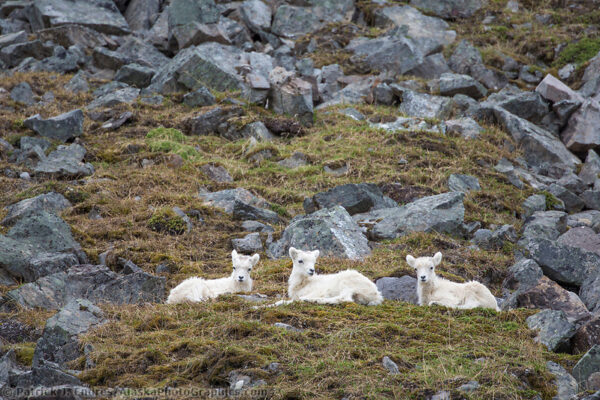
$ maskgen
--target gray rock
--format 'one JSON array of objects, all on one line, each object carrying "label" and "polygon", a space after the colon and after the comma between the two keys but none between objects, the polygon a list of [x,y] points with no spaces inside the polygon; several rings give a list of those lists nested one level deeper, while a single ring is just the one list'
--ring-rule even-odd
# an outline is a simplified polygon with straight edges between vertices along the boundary
[{"label": "gray rock", "polygon": [[112,81],[99,87],[95,90],[92,93],[92,94],[94,98],[98,98],[106,95],[121,89],[124,89],[129,87],[130,86],[122,82],[114,81]]},{"label": "gray rock", "polygon": [[575,174],[571,172],[569,172],[564,175],[557,181],[557,185],[559,185],[569,190],[575,194],[580,194],[587,189],[587,185]]},{"label": "gray rock", "polygon": [[83,133],[83,127],[84,117],[82,109],[77,109],[45,120],[38,114],[28,118],[24,122],[24,126],[32,130],[40,135],[54,140],[58,140],[64,142],[79,136]]},{"label": "gray rock", "polygon": [[332,1],[314,0],[310,2],[312,7],[304,7],[284,5],[278,7],[273,19],[271,28],[271,32],[279,36],[292,39],[317,30],[328,23],[337,22],[350,23],[354,9],[354,2],[350,0],[336,0]]},{"label": "gray rock", "polygon": [[233,179],[228,172],[223,166],[218,166],[214,164],[206,164],[199,168],[208,178],[216,182],[225,183],[233,182]]},{"label": "gray rock", "polygon": [[578,213],[569,215],[568,218],[567,224],[570,228],[581,227],[591,227],[595,232],[599,232],[600,225],[600,211],[594,210],[589,210]]},{"label": "gray rock", "polygon": [[468,392],[473,392],[480,388],[480,384],[476,381],[470,381],[467,383],[462,385],[457,389],[460,391],[470,393]]},{"label": "gray rock", "polygon": [[527,163],[531,166],[542,166],[547,163],[560,165],[567,169],[573,170],[582,162],[566,148],[562,142],[551,133],[515,115],[496,105],[485,102],[481,105],[490,112],[496,122],[500,124],[513,138],[523,149]]},{"label": "gray rock", "polygon": [[526,220],[522,232],[522,238],[529,238],[555,240],[567,230],[567,214],[559,211],[546,211],[542,212],[536,212]]},{"label": "gray rock", "polygon": [[450,115],[452,107],[452,100],[444,97],[436,96],[410,91],[406,90],[402,97],[402,102],[398,110],[405,115],[423,118],[427,118],[446,119]]},{"label": "gray rock", "polygon": [[61,46],[55,46],[51,56],[38,61],[32,58],[29,58],[20,63],[14,70],[18,72],[57,72],[62,74],[76,72],[79,68],[79,63],[83,63],[84,61],[82,57],[85,57],[79,48],[77,49],[73,47],[66,49]]},{"label": "gray rock", "polygon": [[434,79],[439,78],[443,73],[451,72],[447,62],[442,53],[436,53],[424,57],[421,62],[412,69],[405,74],[418,77],[425,79]]},{"label": "gray rock", "polygon": [[280,258],[285,257],[290,246],[303,249],[319,249],[324,257],[336,257],[354,259],[361,259],[370,254],[368,243],[359,226],[352,219],[346,210],[339,205],[328,209],[323,209],[307,215],[302,215],[294,217],[281,235],[281,239],[269,246],[268,255],[273,258]]},{"label": "gray rock", "polygon": [[523,258],[509,268],[508,274],[507,278],[503,281],[503,288],[511,290],[516,290],[523,291],[537,285],[538,281],[542,278],[543,272],[539,265],[534,260]]},{"label": "gray rock", "polygon": [[244,231],[251,232],[256,232],[271,233],[275,232],[273,228],[260,222],[256,221],[252,221],[248,220],[249,221],[243,221],[241,226]]},{"label": "gray rock", "polygon": [[251,233],[240,239],[232,239],[232,245],[234,249],[241,253],[247,254],[259,252],[263,250],[263,245],[259,233]]},{"label": "gray rock", "polygon": [[550,105],[542,97],[539,93],[535,92],[521,91],[515,88],[507,87],[498,92],[489,96],[486,101],[494,104],[521,118],[525,119],[535,124],[540,124],[544,118],[550,111]]},{"label": "gray rock", "polygon": [[50,147],[51,143],[47,140],[43,138],[37,137],[33,137],[25,136],[20,138],[19,144],[21,151],[25,151],[33,148],[37,146],[45,153]]},{"label": "gray rock", "polygon": [[231,42],[228,36],[227,32],[221,24],[217,23],[206,24],[197,22],[191,22],[185,25],[177,26],[172,28],[169,43],[169,48],[174,52],[184,48],[208,42],[215,42],[226,45],[230,45]]},{"label": "gray rock", "polygon": [[15,44],[22,43],[27,41],[27,32],[23,30],[4,34],[0,37],[0,48],[1,48]]},{"label": "gray rock", "polygon": [[399,374],[399,369],[396,363],[389,358],[388,356],[384,356],[382,360],[382,363],[385,369],[386,368],[389,372],[389,374],[394,375]]},{"label": "gray rock", "polygon": [[597,270],[593,273],[584,280],[581,286],[579,294],[582,300],[586,305],[589,310],[597,314],[600,310],[600,276]]},{"label": "gray rock", "polygon": [[22,43],[17,43],[4,47],[0,51],[0,60],[10,68],[15,67],[28,58],[37,59],[39,60],[52,55],[53,47],[48,45],[46,45],[39,40],[34,40]]},{"label": "gray rock", "polygon": [[126,20],[120,13],[114,2],[106,0],[93,0],[74,3],[68,0],[35,0],[33,3],[33,19],[31,23],[33,30],[38,30],[55,26],[76,24],[85,26],[103,33],[120,35],[129,33],[130,31]]},{"label": "gray rock", "polygon": [[84,265],[70,267],[67,271],[56,273],[42,277],[33,283],[29,283],[7,293],[5,300],[12,301],[27,308],[59,309],[74,299],[80,298],[88,300],[95,304],[107,302],[117,304],[133,304],[147,302],[163,302],[165,294],[165,278],[153,276],[142,271],[124,275],[117,274],[104,266]]},{"label": "gray rock", "polygon": [[[175,214],[181,218],[186,225],[186,232],[190,233],[191,229],[192,231],[193,225],[189,216],[182,210],[178,207],[173,207],[172,210]],[[140,269],[137,267],[136,267],[136,268]]]},{"label": "gray rock", "polygon": [[477,191],[481,189],[478,179],[476,177],[469,175],[455,174],[451,174],[448,180],[448,188],[450,191],[467,193],[473,190]]},{"label": "gray rock", "polygon": [[98,97],[90,103],[87,107],[88,110],[93,110],[99,108],[103,108],[114,107],[123,104],[127,104],[135,102],[138,98],[140,91],[139,89],[131,87],[127,87],[125,88],[116,90]]},{"label": "gray rock", "polygon": [[584,207],[584,201],[579,198],[576,194],[561,186],[556,184],[553,184],[548,187],[548,192],[554,196],[559,199],[564,203],[565,211],[569,213],[575,213],[581,211]]},{"label": "gray rock", "polygon": [[174,0],[167,9],[168,13],[168,20],[169,28],[171,31],[175,28],[188,26],[194,23],[209,24],[217,22],[219,18],[219,10],[214,1],[210,0],[192,1],[194,0]]},{"label": "gray rock", "polygon": [[242,188],[238,188],[234,189],[230,189],[214,192],[207,192],[199,194],[200,199],[204,200],[204,205],[218,208],[229,214],[233,214],[234,206],[236,201],[259,208],[270,208],[270,205],[265,200],[254,195],[247,190]]},{"label": "gray rock", "polygon": [[102,124],[101,128],[107,130],[116,130],[133,118],[133,113],[128,111],[122,113],[115,116],[107,121],[103,124]]},{"label": "gray rock", "polygon": [[416,279],[407,275],[405,275],[399,278],[393,277],[385,277],[378,279],[375,283],[378,289],[384,298],[390,300],[399,300],[414,304],[418,304],[418,298],[416,290],[417,283]]},{"label": "gray rock", "polygon": [[539,331],[535,340],[541,343],[547,347],[549,351],[556,352],[566,352],[570,350],[570,339],[575,333],[575,325],[569,322],[563,311],[555,310],[544,310],[527,318],[526,322],[530,329]]},{"label": "gray rock", "polygon": [[30,85],[26,82],[21,82],[12,89],[10,93],[10,97],[13,101],[29,106],[33,105],[35,103],[34,96],[33,92]]},{"label": "gray rock", "polygon": [[184,95],[183,100],[184,104],[191,107],[201,107],[208,106],[212,105],[216,103],[216,99],[209,90],[204,87],[202,87],[192,92]]},{"label": "gray rock", "polygon": [[275,113],[291,115],[300,121],[302,125],[310,127],[313,123],[313,107],[312,86],[307,82],[295,77],[293,73],[287,71],[281,67],[277,67],[269,73],[269,80],[271,88],[269,94],[269,106]]},{"label": "gray rock", "polygon": [[600,210],[600,191],[598,190],[586,190],[586,191],[582,193],[580,197],[583,201],[588,209],[595,210]]},{"label": "gray rock", "polygon": [[206,135],[218,133],[230,140],[235,140],[243,138],[242,131],[238,129],[230,133],[228,121],[232,118],[241,116],[244,114],[244,110],[240,107],[236,106],[231,107],[216,107],[197,115],[189,120],[189,130],[192,135]]},{"label": "gray rock", "polygon": [[527,198],[523,203],[521,207],[523,211],[521,217],[525,219],[531,216],[536,212],[540,211],[542,212],[546,210],[546,196],[542,194],[537,195],[533,195]]},{"label": "gray rock", "polygon": [[478,50],[465,40],[459,43],[449,60],[449,67],[455,72],[461,74],[470,75],[481,83],[487,88],[493,90],[498,90],[506,86],[508,82],[507,77],[500,72],[488,69],[484,64],[481,56]]},{"label": "gray rock", "polygon": [[472,77],[467,75],[449,73],[445,73],[440,76],[439,81],[440,94],[444,96],[452,96],[458,94],[463,94],[471,97],[475,99],[479,99],[487,95],[487,89]]},{"label": "gray rock", "polygon": [[558,238],[557,243],[563,245],[580,248],[580,249],[600,255],[600,236],[592,228],[583,226],[581,227],[577,227],[570,229]]},{"label": "gray rock", "polygon": [[309,214],[319,209],[330,208],[339,205],[345,208],[350,215],[361,213],[384,208],[396,207],[397,203],[383,194],[379,188],[374,184],[363,183],[359,184],[348,184],[335,187],[325,192],[318,193],[309,198],[305,198],[303,206],[306,213]]},{"label": "gray rock", "polygon": [[7,213],[3,220],[0,223],[5,226],[12,226],[20,219],[28,215],[37,213],[43,210],[49,213],[58,215],[63,210],[73,205],[62,195],[54,192],[50,192],[32,198],[26,199],[6,207]]},{"label": "gray rock", "polygon": [[170,61],[170,59],[146,41],[140,38],[130,35],[118,49],[118,52],[128,60],[128,63],[134,63],[157,70]]},{"label": "gray rock", "polygon": [[392,105],[395,101],[395,97],[393,91],[390,86],[385,83],[377,84],[373,90],[373,96],[375,103],[379,104],[388,105]]},{"label": "gray rock", "polygon": [[80,145],[74,143],[68,146],[61,145],[54,151],[47,156],[47,158],[43,159],[33,168],[36,175],[49,176],[57,178],[74,178],[91,175],[95,172],[92,164],[82,162],[87,151]]},{"label": "gray rock", "polygon": [[574,354],[587,352],[592,346],[600,342],[600,315],[596,313],[593,317],[584,322],[577,330],[571,341],[572,345],[572,350]]},{"label": "gray rock", "polygon": [[84,387],[80,380],[74,376],[61,370],[57,364],[51,362],[47,362],[43,365],[34,367],[29,371],[11,376],[10,381],[11,387],[23,390],[31,389],[46,390],[58,390],[54,393],[60,393],[60,398],[70,399],[74,399],[80,396],[95,396],[89,389]]},{"label": "gray rock", "polygon": [[382,240],[391,239],[403,236],[411,232],[429,232],[434,231],[456,235],[460,233],[464,217],[463,192],[451,192],[433,196],[425,197],[400,207],[375,210],[365,214],[358,214],[353,217],[360,225],[367,227],[370,237],[376,240]]},{"label": "gray rock", "polygon": [[473,16],[473,14],[481,8],[483,4],[481,0],[410,0],[411,5],[430,12],[439,17],[447,19],[466,18]]},{"label": "gray rock", "polygon": [[161,3],[160,0],[132,0],[127,7],[124,16],[131,30],[136,31],[145,31],[150,29],[158,17]]},{"label": "gray rock", "polygon": [[583,101],[582,97],[559,80],[552,75],[548,74],[538,85],[535,90],[537,92],[545,99],[551,102],[556,103],[565,100],[574,100]]},{"label": "gray rock", "polygon": [[86,332],[92,327],[96,326],[104,322],[103,313],[99,308],[87,300],[79,299],[75,299],[66,304],[59,312],[47,320],[42,336],[37,342],[33,358],[33,366],[41,366],[46,361],[54,362],[63,367],[67,367],[67,363],[81,356],[81,345],[77,336]]},{"label": "gray rock", "polygon": [[480,229],[475,232],[473,239],[474,244],[481,248],[489,250],[501,250],[506,242],[514,243],[517,239],[516,231],[512,225],[504,225],[493,231],[486,229]]},{"label": "gray rock", "polygon": [[586,185],[590,185],[594,184],[596,180],[600,177],[600,158],[597,153],[593,150],[589,150],[585,162],[580,170],[579,177]]},{"label": "gray rock", "polygon": [[483,129],[476,121],[468,117],[464,118],[449,120],[445,121],[447,135],[459,135],[466,139],[473,139],[478,138],[483,131]]},{"label": "gray rock", "polygon": [[574,367],[572,373],[573,376],[582,388],[586,388],[587,379],[595,372],[600,371],[600,344],[596,344],[582,357]]},{"label": "gray rock", "polygon": [[258,121],[245,125],[242,131],[242,136],[249,138],[254,138],[260,141],[270,141],[274,140],[276,136],[270,132],[262,121]]},{"label": "gray rock", "polygon": [[552,375],[556,376],[554,382],[557,389],[557,395],[552,399],[557,400],[570,400],[577,394],[578,390],[578,385],[576,380],[561,366],[549,360],[546,364],[547,369]]},{"label": "gray rock", "polygon": [[573,114],[569,119],[567,126],[562,133],[561,137],[566,146],[572,151],[577,152],[586,152],[600,145],[600,131],[598,127],[600,123],[600,105],[596,100],[587,99],[582,104]]},{"label": "gray rock", "polygon": [[233,206],[233,210],[232,215],[234,219],[239,220],[258,220],[266,222],[275,224],[279,222],[280,220],[279,216],[274,212],[268,209],[257,207],[249,204],[243,201],[235,200]]},{"label": "gray rock", "polygon": [[240,16],[249,29],[255,32],[269,30],[271,26],[272,13],[270,7],[260,0],[245,0],[239,8]]},{"label": "gray rock", "polygon": [[73,77],[65,86],[65,89],[71,92],[76,93],[89,92],[89,86],[85,77],[85,73],[81,71],[76,74]]},{"label": "gray rock", "polygon": [[147,87],[150,83],[155,73],[155,70],[149,67],[147,67],[137,64],[133,63],[122,66],[117,72],[114,78],[117,81],[122,82],[134,87],[141,88]]},{"label": "gray rock", "polygon": [[302,329],[283,323],[277,322],[273,324],[276,327],[284,329],[288,331],[299,332],[303,331]]},{"label": "gray rock", "polygon": [[298,168],[304,166],[308,164],[308,159],[306,155],[300,152],[294,152],[290,157],[285,159],[278,162],[279,165],[285,168],[293,169]]}]

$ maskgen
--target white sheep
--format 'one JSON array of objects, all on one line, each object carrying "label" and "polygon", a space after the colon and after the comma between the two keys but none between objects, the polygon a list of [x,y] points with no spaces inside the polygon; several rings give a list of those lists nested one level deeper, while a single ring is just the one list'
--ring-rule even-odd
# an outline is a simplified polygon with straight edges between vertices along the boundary
[{"label": "white sheep", "polygon": [[417,292],[419,305],[431,305],[436,304],[452,308],[465,309],[469,309],[478,307],[495,309],[496,311],[500,311],[495,298],[486,286],[476,281],[472,281],[464,283],[458,283],[439,277],[435,273],[435,267],[441,263],[442,257],[442,253],[438,252],[432,257],[423,257],[415,258],[411,255],[407,255],[406,260],[409,265],[415,269],[417,277]]},{"label": "white sheep", "polygon": [[202,278],[194,277],[187,279],[171,290],[166,303],[171,304],[180,303],[186,301],[198,302],[217,297],[222,294],[226,294],[251,291],[253,282],[250,275],[253,266],[255,266],[259,260],[260,255],[247,256],[238,254],[234,249],[231,254],[232,258],[233,269],[232,273],[229,277],[210,280],[206,280]]},{"label": "white sheep", "polygon": [[383,302],[383,297],[373,282],[357,271],[353,270],[342,271],[334,274],[317,275],[315,271],[315,264],[319,254],[319,250],[311,251],[303,251],[290,247],[289,254],[293,262],[293,268],[288,281],[288,294],[291,299],[278,301],[275,305],[288,304],[296,300],[312,302],[320,304],[338,304],[344,302],[354,302],[365,305],[378,305]]}]

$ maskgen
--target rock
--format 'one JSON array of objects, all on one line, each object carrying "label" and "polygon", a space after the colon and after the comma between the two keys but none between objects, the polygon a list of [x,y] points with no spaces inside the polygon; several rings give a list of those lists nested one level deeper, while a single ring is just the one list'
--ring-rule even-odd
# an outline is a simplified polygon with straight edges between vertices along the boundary
[{"label": "rock", "polygon": [[174,52],[175,52],[184,48],[208,42],[214,42],[229,46],[231,42],[226,31],[222,25],[218,23],[205,24],[194,21],[182,26],[177,26],[172,28],[169,43],[169,48]]},{"label": "rock", "polygon": [[284,329],[288,331],[298,332],[302,332],[303,330],[299,328],[283,323],[277,322],[273,324],[273,326]]},{"label": "rock", "polygon": [[0,48],[1,48],[15,44],[22,43],[27,41],[27,35],[26,31],[23,30],[5,34],[0,37]]},{"label": "rock", "polygon": [[589,320],[583,323],[577,330],[571,341],[574,353],[583,353],[587,351],[595,344],[600,343],[600,315],[595,315]]},{"label": "rock", "polygon": [[229,107],[216,107],[197,115],[189,120],[188,119],[189,133],[193,135],[206,135],[218,133],[230,140],[236,140],[242,138],[241,131],[230,132],[228,122],[230,119],[244,115],[244,111],[241,107],[235,106]]},{"label": "rock", "polygon": [[480,229],[476,231],[473,240],[476,245],[487,250],[501,250],[506,242],[513,243],[517,241],[517,233],[512,225],[503,225],[492,232],[492,231],[485,229]]},{"label": "rock", "polygon": [[444,127],[443,123],[436,124],[419,117],[398,117],[394,122],[376,123],[368,122],[373,127],[383,129],[390,131],[423,131],[438,134],[444,134]]},{"label": "rock", "polygon": [[298,168],[304,166],[308,164],[308,159],[306,155],[300,152],[294,152],[290,157],[285,159],[278,162],[279,165],[285,168],[293,169]]},{"label": "rock", "polygon": [[40,135],[54,140],[58,140],[64,142],[79,136],[83,133],[83,125],[84,117],[82,109],[77,109],[45,120],[38,114],[30,117],[24,121],[24,126],[32,130]]},{"label": "rock", "polygon": [[464,118],[449,120],[445,121],[447,135],[459,135],[466,139],[473,139],[478,138],[483,131],[483,129],[476,121],[468,117]]},{"label": "rock", "polygon": [[573,170],[582,162],[567,149],[562,142],[551,133],[515,115],[496,105],[491,105],[485,101],[482,105],[493,116],[495,121],[503,127],[523,149],[526,162],[531,166],[541,166],[545,164],[556,164],[562,166],[567,169]]},{"label": "rock", "polygon": [[448,98],[420,93],[407,90],[404,93],[402,97],[402,102],[399,108],[399,111],[404,114],[410,116],[425,118],[446,119],[450,114],[452,106],[452,101]]},{"label": "rock", "polygon": [[271,32],[281,37],[293,39],[303,35],[317,30],[326,24],[335,22],[350,23],[354,10],[354,2],[350,0],[336,0],[330,1],[316,0],[311,2],[312,8],[305,7],[282,5],[278,7],[273,19],[271,27]]},{"label": "rock", "polygon": [[594,100],[588,99],[583,102],[581,106],[569,119],[567,126],[561,134],[561,138],[569,150],[576,152],[584,152],[600,146],[600,130],[597,129],[600,123],[600,104]]},{"label": "rock", "polygon": [[32,198],[26,199],[6,207],[7,213],[3,220],[0,223],[1,225],[8,226],[12,226],[19,220],[26,216],[38,213],[42,211],[57,215],[63,210],[73,205],[62,195],[54,192],[50,192]]},{"label": "rock", "polygon": [[439,17],[447,19],[466,18],[473,16],[473,14],[481,8],[483,4],[481,0],[410,0],[411,5],[430,12]]},{"label": "rock", "polygon": [[472,77],[467,75],[449,73],[445,73],[440,76],[439,81],[440,94],[444,96],[452,96],[458,94],[463,94],[471,97],[475,99],[479,99],[487,95],[487,89]]},{"label": "rock", "polygon": [[335,187],[325,192],[318,193],[310,198],[305,198],[303,205],[305,212],[309,214],[319,209],[330,208],[340,204],[351,215],[367,212],[373,209],[378,209],[396,207],[397,203],[385,196],[375,184],[362,183],[360,184],[348,184]]},{"label": "rock", "polygon": [[542,212],[546,210],[546,196],[542,194],[537,195],[533,195],[527,198],[523,203],[521,207],[523,211],[520,218],[528,218],[538,211]]},{"label": "rock", "polygon": [[208,106],[212,105],[216,103],[216,99],[209,90],[204,87],[198,89],[183,96],[183,101],[185,105],[192,107],[201,107]]},{"label": "rock", "polygon": [[416,290],[417,284],[416,279],[407,275],[405,275],[399,278],[393,277],[385,277],[378,279],[375,283],[378,289],[384,298],[390,300],[399,300],[414,304],[418,304],[418,298]]},{"label": "rock", "polygon": [[241,253],[248,254],[259,252],[263,250],[262,242],[259,233],[252,233],[247,235],[241,239],[232,239],[232,245],[234,249]]},{"label": "rock", "polygon": [[536,285],[523,291],[519,291],[516,297],[516,302],[515,307],[541,309],[562,310],[566,316],[568,321],[573,322],[589,317],[589,312],[585,305],[575,293],[566,290],[545,276],[539,279]]},{"label": "rock", "polygon": [[258,121],[245,125],[242,131],[242,136],[249,138],[254,138],[260,141],[272,141],[276,137],[267,128],[264,123],[260,121]]},{"label": "rock", "polygon": [[540,70],[534,69],[527,65],[523,65],[519,71],[518,78],[526,83],[531,84],[538,84],[542,79],[543,74]]},{"label": "rock", "polygon": [[[189,216],[182,210],[178,207],[173,207],[172,210],[174,214],[181,218],[186,225],[186,232],[190,233],[191,229],[192,231],[193,225]],[[135,268],[139,269],[139,266]]]},{"label": "rock", "polygon": [[527,238],[542,239],[555,240],[567,230],[567,214],[559,211],[545,211],[543,212],[536,212],[526,220],[522,232],[522,237]]},{"label": "rock", "polygon": [[388,357],[389,356],[384,356],[382,360],[382,363],[385,369],[386,368],[389,372],[389,374],[394,375],[399,374],[399,370],[397,364]]},{"label": "rock", "polygon": [[600,276],[597,271],[592,273],[582,282],[579,294],[582,300],[586,305],[589,310],[593,312],[598,314],[600,310]]},{"label": "rock", "polygon": [[552,75],[548,74],[538,85],[535,90],[538,93],[545,99],[553,103],[556,103],[565,100],[573,100],[584,101],[579,94],[578,94]]},{"label": "rock", "polygon": [[128,63],[134,63],[157,70],[170,61],[170,59],[146,41],[140,38],[133,36],[129,36],[118,49],[119,54],[125,57]]},{"label": "rock", "polygon": [[585,191],[588,187],[575,173],[569,172],[564,175],[557,181],[557,185],[559,185],[567,189],[575,194],[580,194]]},{"label": "rock", "polygon": [[555,376],[555,385],[557,389],[557,395],[552,399],[559,400],[570,400],[577,394],[578,390],[578,385],[576,380],[561,366],[551,361],[547,361],[546,366],[547,370],[553,375]]},{"label": "rock", "polygon": [[487,98],[486,102],[495,104],[510,112],[510,113],[527,120],[535,124],[541,124],[543,119],[550,113],[550,105],[544,100],[540,94],[535,92],[521,91],[515,88],[507,87],[498,92],[491,95]]},{"label": "rock", "polygon": [[0,60],[10,68],[15,67],[28,58],[37,59],[42,59],[51,56],[53,50],[52,46],[45,45],[39,39],[22,43],[17,43],[4,47],[0,51]]},{"label": "rock", "polygon": [[[51,362],[47,362],[43,365],[34,367],[29,371],[11,376],[10,382],[10,386],[19,390],[27,389],[46,390],[51,391],[52,389],[56,390],[59,395],[53,398],[76,399],[80,396],[94,396],[93,392],[83,386],[80,380],[74,376],[61,370],[57,364]],[[40,399],[45,397],[37,397],[31,396],[32,399]]]},{"label": "rock", "polygon": [[18,288],[7,293],[6,298],[17,303],[26,308],[60,309],[72,300],[77,298],[86,299],[95,304],[107,302],[117,304],[133,304],[147,302],[163,302],[165,294],[165,278],[153,276],[142,271],[124,275],[118,274],[112,271],[105,266],[81,265],[72,267],[66,271],[56,273],[39,278],[37,281],[23,285]]},{"label": "rock", "polygon": [[125,88],[116,90],[112,92],[102,95],[98,97],[90,103],[87,107],[88,110],[93,110],[99,108],[105,108],[114,107],[123,104],[127,104],[135,102],[138,98],[140,91],[139,89],[131,87],[127,87]]},{"label": "rock", "polygon": [[368,228],[369,236],[375,240],[382,240],[391,239],[403,236],[411,232],[429,232],[433,231],[451,234],[459,234],[464,218],[463,192],[450,192],[433,196],[425,197],[400,207],[375,210],[365,214],[358,214],[353,217],[359,224]]},{"label": "rock", "polygon": [[57,72],[62,74],[76,72],[79,68],[79,63],[83,64],[85,61],[85,56],[82,50],[73,46],[68,49],[66,49],[61,46],[57,46],[53,48],[51,56],[38,61],[32,58],[24,59],[14,70],[17,72]]},{"label": "rock", "polygon": [[103,33],[120,35],[130,33],[129,28],[126,20],[120,13],[113,1],[103,0],[93,0],[74,3],[67,0],[35,0],[33,3],[33,13],[34,19],[30,21],[34,31],[55,26],[75,24],[82,25]]},{"label": "rock", "polygon": [[455,49],[449,60],[449,65],[451,70],[457,73],[471,76],[477,80],[489,89],[498,90],[506,86],[507,80],[505,76],[498,72],[487,69],[483,63],[483,60],[478,50],[465,40],[462,40]]},{"label": "rock", "polygon": [[447,62],[442,53],[437,53],[426,56],[421,60],[423,61],[405,74],[418,77],[425,79],[434,79],[439,78],[443,73],[451,72]]},{"label": "rock", "polygon": [[85,73],[81,71],[76,74],[73,77],[65,86],[65,89],[71,92],[76,93],[89,92],[89,86],[85,77]]},{"label": "rock", "polygon": [[102,124],[101,128],[107,130],[115,130],[119,128],[125,124],[133,118],[133,112],[126,111],[110,119],[103,124]]},{"label": "rock", "polygon": [[46,361],[54,362],[63,367],[67,367],[67,363],[81,356],[80,349],[81,345],[77,338],[77,336],[86,332],[92,327],[96,326],[104,322],[103,313],[99,308],[87,300],[79,299],[75,299],[66,304],[59,312],[47,320],[42,336],[37,342],[33,358],[33,366],[41,366]]},{"label": "rock", "polygon": [[36,175],[48,175],[57,178],[75,178],[94,174],[94,167],[89,163],[83,163],[82,161],[87,151],[80,145],[74,143],[68,146],[61,145],[54,151],[47,156],[47,158],[43,159],[33,168]]},{"label": "rock", "polygon": [[134,87],[141,88],[147,87],[150,83],[155,73],[155,70],[149,67],[147,67],[137,64],[133,63],[125,65],[118,70],[116,74],[114,79],[117,81],[122,82]]},{"label": "rock", "polygon": [[268,209],[256,207],[245,202],[239,200],[235,200],[233,206],[233,211],[232,213],[233,219],[240,220],[257,220],[264,221],[270,223],[276,224],[280,221],[279,216],[274,212]]},{"label": "rock", "polygon": [[[523,291],[532,287],[536,286],[543,275],[543,271],[540,267],[534,260],[523,258],[509,268],[508,275],[502,285],[504,289]],[[507,303],[507,305],[511,303]]]},{"label": "rock", "polygon": [[548,187],[548,192],[554,196],[559,199],[564,203],[565,211],[569,213],[575,213],[581,211],[584,207],[584,201],[579,198],[576,194],[561,186],[556,184],[553,184]]},{"label": "rock", "polygon": [[200,199],[204,200],[204,205],[207,206],[219,208],[229,214],[233,214],[234,206],[236,201],[259,208],[270,208],[270,205],[265,200],[254,195],[247,190],[242,188],[237,188],[235,189],[229,189],[216,192],[208,192],[199,194]]},{"label": "rock", "polygon": [[228,172],[223,166],[218,166],[214,164],[206,164],[199,168],[208,178],[216,182],[225,183],[233,182],[233,179]]},{"label": "rock", "polygon": [[458,389],[459,391],[464,392],[473,392],[480,388],[480,384],[476,381],[469,381],[468,383],[461,385]]},{"label": "rock", "polygon": [[572,373],[573,376],[582,388],[586,388],[587,380],[594,372],[600,371],[600,344],[595,344],[578,362],[573,368]]},{"label": "rock", "polygon": [[313,108],[312,87],[309,83],[294,76],[294,74],[287,71],[281,67],[277,67],[269,73],[269,80],[271,87],[269,94],[269,106],[276,114],[286,114],[291,115],[298,119],[304,126],[310,127],[313,123]]},{"label": "rock", "polygon": [[422,51],[424,56],[439,52],[443,46],[450,44],[456,39],[456,32],[449,29],[449,25],[441,19],[424,15],[413,7],[407,6],[393,6],[376,9],[374,12],[374,26],[398,27],[404,31],[404,35],[414,40]]},{"label": "rock", "polygon": [[136,31],[146,31],[150,29],[158,17],[161,3],[160,0],[132,0],[127,7],[124,16],[131,30]]},{"label": "rock", "polygon": [[446,391],[439,391],[430,398],[430,400],[449,400],[451,399],[451,395],[450,392]]},{"label": "rock", "polygon": [[33,92],[30,86],[27,82],[21,82],[12,89],[10,93],[10,98],[15,102],[29,106],[33,105],[35,103],[34,96]]},{"label": "rock", "polygon": [[600,176],[600,158],[594,150],[589,150],[587,156],[578,176],[579,176],[585,185],[592,185]]},{"label": "rock", "polygon": [[557,241],[558,244],[579,248],[586,251],[595,253],[600,256],[600,236],[592,228],[583,226],[581,227],[575,227],[570,229],[559,237]]},{"label": "rock", "polygon": [[448,180],[448,190],[455,192],[462,192],[467,193],[473,190],[481,190],[478,179],[474,176],[458,174],[451,174]]},{"label": "rock", "polygon": [[556,352],[568,352],[570,349],[570,339],[575,333],[575,325],[569,322],[563,311],[557,310],[543,310],[538,313],[527,318],[526,322],[530,329],[539,331],[535,340],[541,343],[547,347],[549,351]]},{"label": "rock", "polygon": [[586,191],[582,193],[580,197],[583,201],[585,205],[588,209],[595,210],[600,210],[600,191],[596,190],[586,190]]},{"label": "rock", "polygon": [[274,229],[271,227],[257,221],[243,221],[241,226],[244,231],[250,232],[254,232],[273,233]]},{"label": "rock", "polygon": [[339,205],[334,207],[317,211],[311,214],[294,217],[283,232],[280,240],[269,246],[268,255],[272,258],[280,258],[285,257],[290,246],[302,249],[319,249],[324,257],[336,257],[354,259],[361,259],[370,254],[368,243],[360,228],[352,219],[346,210]]},{"label": "rock", "polygon": [[270,7],[260,0],[245,0],[239,8],[241,18],[251,31],[256,32],[269,30],[271,26],[272,13]]}]

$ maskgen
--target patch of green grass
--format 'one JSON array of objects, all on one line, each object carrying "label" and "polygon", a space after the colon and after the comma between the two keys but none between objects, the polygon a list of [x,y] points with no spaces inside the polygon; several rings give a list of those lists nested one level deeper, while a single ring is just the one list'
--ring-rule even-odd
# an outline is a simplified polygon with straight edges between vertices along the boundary
[{"label": "patch of green grass", "polygon": [[198,151],[192,146],[185,143],[189,138],[180,131],[173,128],[168,128],[161,127],[150,130],[146,136],[146,141],[151,151],[155,152],[170,153],[179,155],[185,160],[191,161],[199,159],[200,155]]},{"label": "patch of green grass", "polygon": [[547,191],[542,191],[541,194],[545,195],[546,201],[546,209],[549,210],[553,210],[557,207],[561,206],[563,202],[558,199],[552,194]]},{"label": "patch of green grass", "polygon": [[558,68],[570,63],[573,63],[577,65],[581,65],[592,58],[597,55],[600,50],[600,38],[591,38],[585,37],[574,43],[569,43],[560,53],[553,65]]},{"label": "patch of green grass", "polygon": [[22,343],[12,344],[4,347],[6,350],[10,349],[14,350],[16,356],[17,362],[25,366],[31,366],[32,364],[33,358],[36,342],[24,342]]},{"label": "patch of green grass", "polygon": [[159,232],[163,232],[174,235],[179,235],[185,233],[186,229],[186,224],[182,217],[178,216],[172,209],[164,207],[156,211],[148,221],[148,227],[153,230]]}]

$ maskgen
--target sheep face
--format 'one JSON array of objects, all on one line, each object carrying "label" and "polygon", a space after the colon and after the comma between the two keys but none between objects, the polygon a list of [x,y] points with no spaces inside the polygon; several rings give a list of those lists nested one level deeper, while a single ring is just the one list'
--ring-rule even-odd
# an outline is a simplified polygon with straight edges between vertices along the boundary
[{"label": "sheep face", "polygon": [[441,263],[442,257],[442,253],[438,252],[432,257],[423,257],[415,258],[411,255],[407,255],[406,260],[409,265],[416,271],[416,278],[419,283],[426,283],[431,281],[435,276],[435,267]]},{"label": "sheep face", "polygon": [[250,273],[252,269],[257,263],[259,260],[260,255],[256,254],[252,256],[247,256],[238,254],[236,250],[232,250],[232,259],[233,269],[232,276],[234,280],[241,283],[242,282],[250,281]]},{"label": "sheep face", "polygon": [[293,262],[293,273],[300,273],[306,275],[311,276],[315,275],[315,267],[316,261],[320,253],[319,250],[311,251],[304,251],[300,250],[290,247],[289,254]]}]

